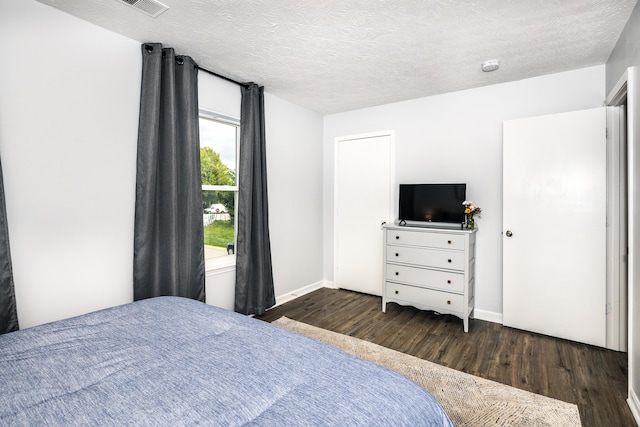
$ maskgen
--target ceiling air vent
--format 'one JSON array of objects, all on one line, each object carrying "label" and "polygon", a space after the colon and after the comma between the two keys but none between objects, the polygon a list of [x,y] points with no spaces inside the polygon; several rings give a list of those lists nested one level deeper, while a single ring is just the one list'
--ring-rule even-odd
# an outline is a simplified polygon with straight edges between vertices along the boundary
[{"label": "ceiling air vent", "polygon": [[167,6],[155,0],[119,0],[124,3],[154,18],[158,16],[165,11],[169,9]]}]

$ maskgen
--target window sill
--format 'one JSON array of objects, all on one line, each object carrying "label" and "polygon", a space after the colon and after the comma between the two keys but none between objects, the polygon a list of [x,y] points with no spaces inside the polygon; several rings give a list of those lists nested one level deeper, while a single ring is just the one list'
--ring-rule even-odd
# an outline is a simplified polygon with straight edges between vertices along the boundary
[{"label": "window sill", "polygon": [[236,262],[236,256],[234,255],[225,256],[205,259],[205,273],[214,272],[219,273],[225,270],[230,271],[235,270]]}]

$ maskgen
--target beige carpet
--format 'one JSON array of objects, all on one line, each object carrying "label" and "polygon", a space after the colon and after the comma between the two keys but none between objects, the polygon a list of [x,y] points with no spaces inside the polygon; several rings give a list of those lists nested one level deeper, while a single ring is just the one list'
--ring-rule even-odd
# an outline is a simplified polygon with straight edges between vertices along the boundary
[{"label": "beige carpet", "polygon": [[378,363],[404,375],[428,390],[442,405],[456,426],[563,426],[581,426],[577,405],[561,401],[525,391],[461,372],[365,341],[319,328],[283,317],[272,323],[279,326],[324,342],[363,359]]}]

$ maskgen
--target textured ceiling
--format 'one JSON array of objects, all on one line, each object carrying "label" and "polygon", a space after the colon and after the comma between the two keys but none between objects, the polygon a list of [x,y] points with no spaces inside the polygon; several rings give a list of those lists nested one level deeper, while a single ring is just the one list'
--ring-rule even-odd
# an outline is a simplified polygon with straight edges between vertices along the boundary
[{"label": "textured ceiling", "polygon": [[[313,1],[271,0],[161,0],[170,9],[154,19],[116,0],[37,0],[140,42],[159,42],[175,48],[178,53],[192,56],[200,66],[242,82],[253,81],[264,86],[267,92],[322,114],[334,113],[448,92],[564,71],[605,63],[638,0],[319,0]],[[499,59],[502,67],[493,73],[481,72],[480,63],[488,59]]]}]

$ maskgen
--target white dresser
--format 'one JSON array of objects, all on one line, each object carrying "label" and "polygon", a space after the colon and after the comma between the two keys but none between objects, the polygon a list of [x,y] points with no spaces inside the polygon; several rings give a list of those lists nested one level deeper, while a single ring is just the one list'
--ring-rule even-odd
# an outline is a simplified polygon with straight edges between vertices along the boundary
[{"label": "white dresser", "polygon": [[474,307],[475,244],[476,230],[460,230],[388,225],[383,227],[384,237],[384,262],[382,312],[386,311],[387,302],[395,302],[402,305],[410,305],[423,310],[431,310],[443,314],[451,314],[463,318],[464,332],[468,332],[469,319]]}]

